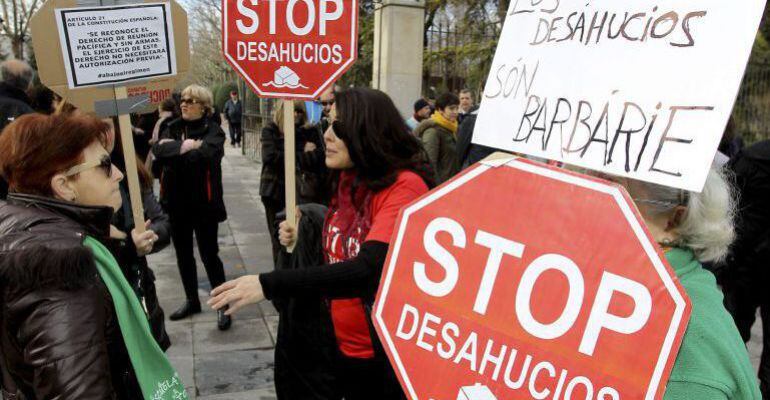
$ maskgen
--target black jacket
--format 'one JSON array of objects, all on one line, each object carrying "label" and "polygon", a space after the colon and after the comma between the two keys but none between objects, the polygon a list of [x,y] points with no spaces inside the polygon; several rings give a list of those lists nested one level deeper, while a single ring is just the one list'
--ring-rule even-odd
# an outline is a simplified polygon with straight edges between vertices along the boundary
[{"label": "black jacket", "polygon": [[225,104],[223,112],[226,118],[230,124],[241,125],[243,103],[241,99],[236,103],[231,100],[233,99],[228,99]]},{"label": "black jacket", "polygon": [[[21,115],[34,112],[30,105],[29,97],[23,91],[19,89],[0,82],[0,132],[6,126],[12,122]],[[8,193],[8,186],[4,178],[0,177],[0,200],[5,198]]]},{"label": "black jacket", "polygon": [[734,255],[740,259],[751,258],[757,258],[757,261],[767,261],[767,257],[770,256],[770,140],[765,140],[757,143],[741,151],[728,165],[735,175],[736,188],[740,194],[739,198],[737,218],[737,236],[732,249]]},{"label": "black jacket", "polygon": [[26,114],[35,112],[30,105],[30,99],[24,91],[1,82],[0,83],[0,130],[20,116]]},{"label": "black jacket", "polygon": [[459,125],[457,136],[458,169],[464,169],[487,157],[498,150],[494,148],[472,143],[474,129],[478,113],[478,108],[467,115]]},{"label": "black jacket", "polygon": [[[299,203],[327,203],[328,193],[325,189],[326,168],[325,163],[325,149],[321,134],[316,126],[307,127],[296,125],[295,130],[295,155],[298,167],[298,184],[301,184],[303,179],[302,175],[306,174],[315,193],[303,196],[304,188],[298,188],[299,197]],[[261,136],[261,151],[262,165],[260,185],[260,196],[269,198],[282,204],[285,202],[284,138],[277,125],[271,122],[262,129]],[[305,145],[308,141],[316,144],[316,150],[309,152],[303,152]]]},{"label": "black jacket", "polygon": [[103,242],[109,234],[109,224],[113,210],[102,207],[84,207],[47,198],[12,193],[7,200],[0,202],[0,322],[0,351],[3,355],[1,370],[11,378],[13,387],[5,387],[10,393],[18,392],[28,399],[137,399],[142,398],[123,340],[109,292],[97,273],[92,252],[82,244],[86,234]]},{"label": "black jacket", "polygon": [[[171,122],[159,136],[159,142],[153,146],[152,150],[157,162],[161,164],[161,202],[172,220],[176,218],[193,218],[218,222],[226,221],[227,217],[223,196],[221,162],[224,155],[225,134],[220,127],[209,118],[204,118],[194,121],[186,121],[180,118]],[[203,143],[199,149],[192,150],[184,154],[180,154],[182,144],[185,139],[201,139]],[[171,139],[163,144],[164,139]]]},{"label": "black jacket", "polygon": [[[120,187],[123,205],[112,218],[112,225],[127,234],[126,240],[110,239],[107,246],[118,262],[128,282],[145,308],[148,315],[149,323],[153,335],[162,350],[166,350],[172,345],[165,329],[164,312],[159,303],[155,285],[155,275],[149,267],[145,256],[139,256],[131,236],[131,232],[134,228],[133,215],[126,181],[123,180]],[[169,218],[158,203],[151,189],[142,189],[142,197],[145,214],[145,220],[151,220],[150,229],[158,235],[158,239],[153,245],[152,253],[160,251],[170,244],[170,223]]]},{"label": "black jacket", "polygon": [[[279,399],[334,399],[339,398],[336,391],[337,386],[333,372],[336,344],[328,307],[320,295],[289,298],[276,298],[273,302],[280,315],[275,350],[275,381],[276,391]],[[316,204],[306,204],[299,206],[303,216],[299,221],[298,231],[302,238],[290,255],[284,249],[280,254],[277,268],[283,270],[293,270],[312,267],[324,264],[323,250],[320,244],[327,207]],[[285,220],[285,212],[276,217],[281,220]]]}]

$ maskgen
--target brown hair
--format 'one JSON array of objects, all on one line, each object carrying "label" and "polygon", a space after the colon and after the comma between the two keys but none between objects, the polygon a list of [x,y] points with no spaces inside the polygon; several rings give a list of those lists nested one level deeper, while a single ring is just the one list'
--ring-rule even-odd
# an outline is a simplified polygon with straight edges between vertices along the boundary
[{"label": "brown hair", "polygon": [[[114,128],[114,147],[111,156],[114,165],[116,165],[125,175],[126,171],[125,160],[123,151],[121,133],[118,116],[111,117]],[[141,186],[145,189],[152,188],[154,178],[141,159],[136,154],[136,162],[139,179]]]},{"label": "brown hair", "polygon": [[[299,113],[301,115],[295,117],[295,125],[306,126],[308,125],[305,103],[302,101],[294,100],[296,101],[292,101],[295,113]],[[280,131],[283,133],[284,125],[284,107],[285,101],[279,100],[274,110],[273,118],[273,122],[278,126]]]},{"label": "brown hair", "polygon": [[95,142],[105,144],[109,125],[94,117],[58,115],[28,114],[19,118],[7,126],[0,135],[0,172],[8,182],[11,191],[28,194],[51,197],[53,193],[51,187],[51,180],[55,175],[83,162],[83,150]]}]

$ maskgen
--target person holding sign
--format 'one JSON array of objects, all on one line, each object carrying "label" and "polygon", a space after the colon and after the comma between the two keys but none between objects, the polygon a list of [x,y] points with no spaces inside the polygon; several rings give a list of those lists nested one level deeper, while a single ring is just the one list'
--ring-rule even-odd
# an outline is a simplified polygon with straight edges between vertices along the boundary
[{"label": "person holding sign", "polygon": [[184,385],[153,337],[143,308],[115,260],[105,246],[110,234],[110,217],[122,204],[119,185],[124,175],[113,165],[105,146],[109,125],[91,116],[48,116],[35,114],[21,117],[6,128],[0,140],[0,171],[10,184],[11,194],[0,206],[0,294],[3,305],[0,317],[0,373],[4,397],[32,399],[187,399]]},{"label": "person holding sign", "polygon": [[[327,297],[338,348],[335,371],[330,371],[339,383],[340,396],[346,399],[400,399],[403,394],[374,331],[370,329],[370,312],[388,250],[388,244],[400,209],[428,191],[435,183],[425,154],[418,140],[412,136],[391,99],[384,93],[373,89],[355,88],[337,93],[331,113],[332,123],[324,136],[326,147],[326,165],[334,171],[336,187],[324,225],[321,244],[327,264],[319,267],[275,271],[257,276],[244,276],[214,289],[209,305],[218,310],[230,307],[228,313],[236,312],[245,305],[263,300],[312,295]],[[280,228],[281,243],[287,247],[298,240],[294,229],[285,221]]]},{"label": "person holding sign", "polygon": [[722,304],[722,295],[712,274],[701,266],[701,262],[718,261],[725,257],[734,238],[733,214],[736,208],[730,187],[720,170],[712,169],[709,173],[703,190],[699,193],[623,178],[612,179],[624,185],[635,202],[653,236],[658,242],[692,302],[692,314],[674,366],[668,381],[664,400],[762,399],[747,352],[735,325]]},{"label": "person holding sign", "polygon": [[[187,299],[179,309],[170,315],[170,320],[179,320],[201,311],[198,295],[197,269],[193,253],[193,233],[197,240],[199,251],[212,287],[216,287],[225,282],[224,266],[218,255],[219,249],[217,241],[218,224],[227,219],[223,197],[221,163],[224,153],[225,135],[220,126],[211,120],[213,109],[213,97],[209,89],[196,85],[190,85],[182,91],[181,107],[182,117],[170,123],[160,135],[158,143],[153,146],[152,152],[162,169],[161,180],[161,201],[171,220],[171,234],[177,257],[177,262]],[[231,318],[220,311],[217,323],[219,330],[229,330]]]},{"label": "person holding sign", "polygon": [[[260,138],[262,167],[260,177],[260,196],[265,209],[266,221],[270,235],[272,246],[273,262],[276,266],[281,248],[277,235],[276,215],[286,208],[285,189],[285,156],[283,127],[285,102],[278,102],[274,115],[273,120],[263,127]],[[324,196],[319,184],[325,175],[323,164],[323,145],[320,133],[317,128],[307,123],[307,114],[304,102],[293,100],[295,127],[295,159],[297,163],[297,174],[300,178],[298,187],[301,203],[315,202],[322,203]]]}]

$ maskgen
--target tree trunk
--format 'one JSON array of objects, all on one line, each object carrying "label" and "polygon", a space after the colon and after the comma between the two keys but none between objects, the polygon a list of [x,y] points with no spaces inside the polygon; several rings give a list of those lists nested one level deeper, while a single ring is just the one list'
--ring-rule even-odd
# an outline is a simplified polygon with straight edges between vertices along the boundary
[{"label": "tree trunk", "polygon": [[504,21],[509,7],[509,0],[499,0],[498,13],[499,18],[501,25]]},{"label": "tree trunk", "polygon": [[25,59],[24,58],[24,42],[23,37],[17,36],[13,36],[11,39],[11,45],[14,58],[21,60]]}]

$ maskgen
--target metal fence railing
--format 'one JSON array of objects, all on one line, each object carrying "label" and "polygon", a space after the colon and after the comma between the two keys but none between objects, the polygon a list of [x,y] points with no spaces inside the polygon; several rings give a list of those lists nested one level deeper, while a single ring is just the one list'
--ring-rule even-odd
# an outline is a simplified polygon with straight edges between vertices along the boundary
[{"label": "metal fence railing", "polygon": [[750,61],[748,65],[737,97],[732,116],[735,126],[736,134],[741,136],[746,144],[770,138],[770,63]]},{"label": "metal fence railing", "polygon": [[[427,30],[425,34],[425,46],[423,76],[423,86],[424,90],[440,92],[447,91],[455,92],[465,88],[478,91],[485,80],[496,48],[498,37],[490,32],[475,32],[469,33],[456,31],[448,25],[438,24]],[[439,93],[425,93],[429,95],[436,95]]]},{"label": "metal fence railing", "polygon": [[242,146],[242,151],[245,156],[256,162],[261,162],[261,155],[260,136],[262,128],[272,119],[273,110],[275,106],[275,100],[269,99],[262,99],[256,96],[242,79],[239,84],[239,91],[243,94],[244,108],[242,127],[243,131]]}]

